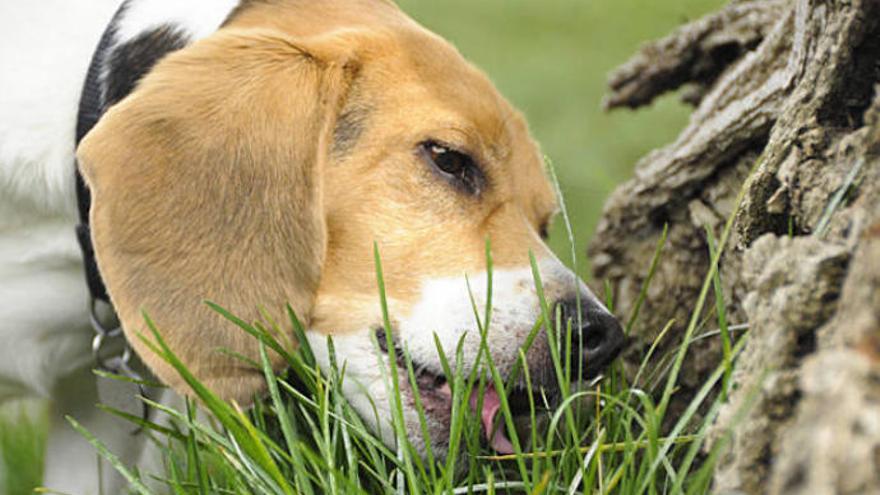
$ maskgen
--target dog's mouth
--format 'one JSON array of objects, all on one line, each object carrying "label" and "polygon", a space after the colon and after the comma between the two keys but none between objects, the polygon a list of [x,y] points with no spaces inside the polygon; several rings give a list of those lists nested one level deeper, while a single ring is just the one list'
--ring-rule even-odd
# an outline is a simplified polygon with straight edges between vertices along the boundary
[{"label": "dog's mouth", "polygon": [[[472,389],[468,402],[470,408],[480,419],[484,439],[490,447],[500,454],[515,454],[513,445],[501,423],[502,396],[493,384],[487,383],[481,393],[477,386]],[[453,400],[452,390],[445,375],[431,370],[427,365],[410,359],[421,404],[426,414],[449,422]],[[517,417],[528,415],[532,409],[526,388],[515,386],[505,397],[512,416]],[[402,378],[400,384],[411,386],[408,376],[404,353],[397,340],[393,338],[396,360]],[[388,355],[387,338],[383,329],[376,329],[376,335],[380,349],[384,354]]]}]

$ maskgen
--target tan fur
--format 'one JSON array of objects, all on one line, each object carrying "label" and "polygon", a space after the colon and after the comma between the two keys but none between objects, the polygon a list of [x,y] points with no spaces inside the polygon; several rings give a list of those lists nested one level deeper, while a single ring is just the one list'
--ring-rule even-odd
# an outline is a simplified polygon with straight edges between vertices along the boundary
[{"label": "tan fur", "polygon": [[[225,397],[248,402],[263,381],[257,372],[216,351],[220,346],[256,358],[255,341],[202,304],[206,298],[247,319],[260,320],[259,304],[281,323],[284,304],[289,302],[311,329],[329,334],[359,331],[379,323],[372,245],[378,242],[393,312],[407,312],[424,278],[485,270],[485,238],[491,239],[496,267],[527,265],[529,249],[539,257],[549,254],[536,231],[555,211],[554,197],[536,147],[521,116],[497,92],[485,76],[468,64],[452,46],[419,26],[385,1],[249,1],[217,34],[165,58],[122,103],[112,107],[82,144],[77,153],[94,197],[91,222],[99,265],[130,341],[159,377],[181,392],[185,388],[174,372],[146,349],[135,334],[143,328],[141,310],[150,314],[172,347],[202,380]],[[414,150],[426,139],[439,139],[469,152],[483,168],[489,185],[476,197],[454,189],[433,171]],[[350,149],[333,151],[334,131],[342,115],[357,115],[361,127]]]}]

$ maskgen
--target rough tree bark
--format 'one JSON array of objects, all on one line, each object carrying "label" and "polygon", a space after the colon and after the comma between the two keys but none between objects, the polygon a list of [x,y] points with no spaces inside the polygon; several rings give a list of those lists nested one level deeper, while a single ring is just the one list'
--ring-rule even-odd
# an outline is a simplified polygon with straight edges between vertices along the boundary
[{"label": "rough tree bark", "polygon": [[[730,441],[716,469],[714,491],[721,493],[880,493],[880,89],[880,0],[736,0],[719,12],[684,26],[665,38],[649,44],[611,76],[606,108],[640,107],[666,91],[682,88],[683,99],[696,106],[689,124],[674,143],[648,154],[637,164],[634,178],[617,189],[608,201],[589,251],[597,280],[609,280],[620,316],[630,316],[664,225],[668,225],[668,239],[633,332],[634,344],[625,359],[632,368],[668,321],[675,322],[656,353],[655,368],[662,369],[666,352],[678,345],[709,265],[705,225],[719,235],[728,216],[735,215],[734,234],[721,260],[720,270],[730,324],[748,324],[748,341],[734,372],[734,390],[713,427],[716,441],[731,431]],[[693,342],[683,369],[682,389],[670,409],[674,416],[721,358],[719,338],[710,336]],[[748,396],[751,406],[743,418],[740,413]]]}]

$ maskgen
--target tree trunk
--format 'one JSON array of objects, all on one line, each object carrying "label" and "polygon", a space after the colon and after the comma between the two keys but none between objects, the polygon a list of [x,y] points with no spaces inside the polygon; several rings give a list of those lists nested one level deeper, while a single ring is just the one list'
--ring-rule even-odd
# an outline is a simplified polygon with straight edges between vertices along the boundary
[{"label": "tree trunk", "polygon": [[[609,199],[589,251],[597,280],[609,281],[619,315],[627,319],[639,302],[639,293],[665,225],[669,227],[664,249],[632,333],[634,344],[624,359],[633,369],[669,320],[675,321],[654,355],[653,369],[664,370],[667,355],[681,340],[710,264],[706,225],[719,237],[728,216],[735,215],[734,232],[718,266],[729,320],[734,329],[747,327],[748,342],[735,367],[733,391],[714,424],[715,441],[732,435],[715,472],[715,492],[778,493],[880,493],[880,95],[880,0],[736,0],[717,13],[684,26],[666,38],[648,45],[611,76],[606,108],[638,107],[667,91],[683,87],[683,98],[696,106],[690,122],[675,142],[646,156],[637,165],[634,178],[617,189]],[[669,408],[673,417],[721,360],[720,340],[707,322],[692,342],[682,372],[681,388]],[[701,321],[718,322],[710,302]]]}]

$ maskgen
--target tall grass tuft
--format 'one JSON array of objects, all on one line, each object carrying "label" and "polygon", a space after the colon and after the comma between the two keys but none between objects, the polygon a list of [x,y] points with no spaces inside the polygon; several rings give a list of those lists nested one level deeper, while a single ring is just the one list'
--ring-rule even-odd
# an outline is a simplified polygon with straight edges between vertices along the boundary
[{"label": "tall grass tuft", "polygon": [[[262,368],[269,394],[248,411],[222,400],[201,384],[163,341],[161,330],[146,317],[152,339],[144,339],[155,353],[172,365],[191,387],[197,399],[181,411],[151,404],[171,419],[172,427],[149,422],[141,423],[164,449],[167,471],[161,474],[144,474],[121,464],[92,436],[82,431],[106,458],[128,478],[135,493],[211,494],[434,493],[707,493],[711,465],[718,455],[701,456],[708,427],[724,400],[717,392],[746,340],[742,338],[727,350],[716,371],[711,375],[669,432],[662,431],[667,404],[676,390],[677,366],[668,367],[665,376],[650,381],[664,384],[662,391],[644,387],[638,379],[629,385],[620,376],[589,386],[571,382],[567,370],[572,364],[567,352],[555,353],[552,360],[562,396],[554,403],[540,389],[527,389],[530,404],[528,417],[515,418],[503,396],[499,421],[513,442],[515,455],[498,455],[485,446],[480,421],[467,405],[472,390],[492,385],[502,391],[519,375],[530,376],[523,349],[513,377],[501,377],[485,344],[491,312],[491,283],[485,308],[474,306],[475,328],[482,340],[477,366],[464,368],[460,344],[452,360],[439,345],[437,349],[453,390],[448,455],[443,459],[430,444],[421,449],[408,434],[399,390],[408,382],[415,391],[421,431],[427,430],[412,364],[404,348],[402,359],[406,369],[398,370],[393,342],[385,343],[391,355],[385,379],[392,393],[390,424],[397,445],[388,447],[354,410],[342,392],[346,366],[332,358],[330,369],[320,369],[296,315],[288,313],[300,343],[293,351],[276,339],[277,331],[243,321],[216,307],[228,319],[259,340]],[[555,320],[543,299],[543,316],[531,334],[546,330],[552,340],[570,338],[571,328],[544,324]],[[269,352],[283,355],[288,370],[277,375],[269,364]],[[376,249],[378,284],[383,287],[380,256]],[[387,326],[390,321],[382,290],[380,299]],[[535,266],[535,285],[541,295],[540,275]],[[639,372],[651,367],[649,351]],[[711,285],[716,273],[711,269],[706,281]],[[487,264],[491,273],[491,254],[487,244]],[[676,357],[687,351],[685,341]],[[723,304],[717,304],[720,320]],[[554,349],[571,347],[551,345]]]}]

